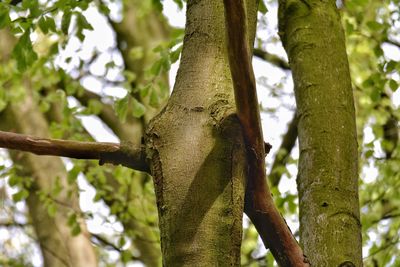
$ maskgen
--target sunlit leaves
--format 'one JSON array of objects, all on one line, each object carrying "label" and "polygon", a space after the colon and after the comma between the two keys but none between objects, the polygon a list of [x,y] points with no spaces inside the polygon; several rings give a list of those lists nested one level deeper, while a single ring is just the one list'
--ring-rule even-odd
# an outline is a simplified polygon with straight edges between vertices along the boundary
[{"label": "sunlit leaves", "polygon": [[38,25],[41,30],[44,34],[48,34],[50,32],[56,32],[56,25],[54,19],[48,16],[43,16],[39,19],[38,24]]},{"label": "sunlit leaves", "polygon": [[115,110],[120,120],[124,122],[129,114],[134,117],[139,118],[143,116],[145,114],[146,110],[145,106],[141,103],[135,98],[130,96],[131,95],[128,95],[123,98],[119,99],[115,102]]},{"label": "sunlit leaves", "polygon": [[125,97],[116,101],[114,107],[117,114],[119,118],[122,122],[125,122],[126,118],[128,114],[128,109],[129,97]]},{"label": "sunlit leaves", "polygon": [[134,98],[131,98],[132,102],[131,101],[132,109],[132,115],[137,118],[138,118],[142,117],[145,113],[146,109],[145,106],[138,101]]}]

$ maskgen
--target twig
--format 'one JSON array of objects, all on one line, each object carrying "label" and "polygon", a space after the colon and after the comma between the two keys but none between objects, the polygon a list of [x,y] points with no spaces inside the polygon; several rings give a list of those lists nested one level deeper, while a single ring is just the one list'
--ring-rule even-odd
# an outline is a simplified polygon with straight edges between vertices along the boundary
[{"label": "twig", "polygon": [[270,53],[266,51],[259,48],[254,48],[253,51],[253,55],[259,58],[264,60],[269,63],[284,70],[290,70],[290,68],[289,63],[278,56]]},{"label": "twig", "polygon": [[123,144],[100,142],[85,142],[65,140],[40,138],[26,135],[0,131],[0,147],[5,148],[29,152],[39,155],[47,155],[60,156],[79,159],[94,159],[99,160],[99,164],[110,163],[116,165],[122,165],[137,170],[149,172],[149,167],[147,163],[144,148],[135,148],[129,143],[121,143]]},{"label": "twig", "polygon": [[272,197],[266,182],[264,154],[265,154],[256,89],[256,85],[251,60],[246,33],[245,9],[243,1],[235,0],[224,0],[229,62],[234,88],[235,98],[238,117],[242,126],[247,148],[248,179],[247,183],[245,199],[245,211],[254,224],[264,243],[271,251],[280,266],[310,266],[300,247],[273,202]]},{"label": "twig", "polygon": [[269,177],[270,185],[274,187],[278,186],[281,179],[282,174],[278,171],[278,167],[286,165],[290,154],[296,142],[298,134],[297,130],[297,126],[298,122],[297,114],[295,112],[293,119],[289,124],[286,133],[283,138],[277,154],[273,163]]}]

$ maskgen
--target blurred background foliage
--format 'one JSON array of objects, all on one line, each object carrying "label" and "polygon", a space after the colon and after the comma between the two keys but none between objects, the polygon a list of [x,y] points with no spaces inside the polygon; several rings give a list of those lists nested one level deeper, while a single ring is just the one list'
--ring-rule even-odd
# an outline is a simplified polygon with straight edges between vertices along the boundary
[{"label": "blurred background foliage", "polygon": [[[174,17],[183,15],[187,1],[132,0],[128,1],[115,0],[77,1],[70,0],[38,1],[0,1],[0,30],[14,37],[15,46],[7,48],[0,38],[0,112],[10,103],[17,103],[26,97],[28,83],[35,103],[47,119],[51,137],[80,140],[115,141],[141,143],[141,137],[149,120],[160,111],[168,98],[182,47],[184,25],[174,23]],[[337,0],[337,4],[347,38],[347,47],[356,103],[359,151],[361,217],[364,243],[363,254],[365,266],[400,266],[400,195],[397,190],[400,183],[400,148],[399,144],[400,94],[398,89],[400,80],[400,0]],[[73,236],[81,232],[79,220],[85,219],[102,266],[119,266],[127,264],[142,263],[148,266],[158,266],[160,255],[157,212],[151,177],[122,167],[100,166],[95,162],[65,160],[69,184],[78,184],[81,198],[79,211],[69,210],[67,223]],[[267,157],[269,178],[277,205],[296,235],[298,226],[298,204],[295,181],[298,154],[295,107],[290,70],[277,33],[277,1],[265,0],[260,3],[259,21],[254,53],[254,62],[258,83],[266,140],[274,145],[272,151]],[[12,163],[6,151],[2,150],[0,155],[2,162],[0,169],[0,243],[0,266],[40,266],[42,262],[35,234],[25,201],[31,192],[32,176],[20,174],[18,162]],[[264,250],[253,226],[245,219],[242,249],[242,266],[275,266],[271,254]],[[51,217],[58,212],[55,198],[64,189],[61,182],[56,179],[50,192],[36,191]]]}]

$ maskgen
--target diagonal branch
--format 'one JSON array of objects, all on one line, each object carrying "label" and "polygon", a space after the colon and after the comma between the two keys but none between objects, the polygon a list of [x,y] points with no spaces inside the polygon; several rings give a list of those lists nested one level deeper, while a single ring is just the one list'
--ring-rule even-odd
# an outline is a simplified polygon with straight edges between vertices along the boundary
[{"label": "diagonal branch", "polygon": [[290,70],[290,68],[289,63],[280,57],[274,54],[272,54],[260,48],[254,48],[253,51],[253,55],[271,64],[284,70]]},{"label": "diagonal branch", "polygon": [[9,149],[13,149],[33,153],[39,155],[47,155],[60,156],[79,159],[94,159],[99,160],[99,164],[110,163],[116,165],[122,164],[121,165],[134,169],[142,171],[149,172],[149,168],[146,159],[144,148],[135,148],[129,143],[122,143],[122,144],[102,142],[85,142],[66,140],[40,138],[27,135],[19,134],[8,132],[0,131],[0,147]]},{"label": "diagonal branch", "polygon": [[229,63],[234,87],[235,98],[238,118],[242,126],[247,149],[248,178],[245,199],[245,211],[254,224],[264,243],[271,251],[280,266],[310,266],[301,249],[273,202],[271,194],[266,182],[264,154],[265,155],[258,102],[256,91],[256,85],[253,71],[251,63],[251,59],[246,30],[245,8],[242,0],[224,0]]},{"label": "diagonal branch", "polygon": [[292,120],[289,124],[286,132],[283,137],[282,142],[276,155],[268,178],[272,187],[276,187],[278,186],[282,176],[282,174],[279,169],[282,167],[286,166],[287,163],[292,150],[295,145],[297,139],[298,133],[297,128],[298,120],[297,113],[295,113]]}]

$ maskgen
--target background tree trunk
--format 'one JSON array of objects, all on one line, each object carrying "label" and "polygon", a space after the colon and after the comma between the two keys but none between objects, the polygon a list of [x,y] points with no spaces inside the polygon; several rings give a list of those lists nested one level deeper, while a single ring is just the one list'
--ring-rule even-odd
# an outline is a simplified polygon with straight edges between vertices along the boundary
[{"label": "background tree trunk", "polygon": [[[68,185],[67,180],[67,174],[61,159],[53,157],[39,157],[29,153],[18,152],[12,151],[10,155],[14,163],[23,166],[23,170],[18,170],[18,175],[32,178],[32,184],[28,187],[29,195],[26,201],[42,253],[45,266],[53,267],[64,266],[97,266],[96,255],[90,241],[90,237],[83,219],[79,218],[80,214],[78,192],[76,185]],[[30,91],[29,79],[25,79],[23,86],[26,90],[24,99],[20,102],[8,105],[7,109],[1,114],[0,127],[9,131],[13,131],[45,137],[49,137],[48,126],[43,115],[38,109]],[[1,43],[2,61],[7,60],[14,42],[9,33],[4,30],[0,32]],[[71,228],[66,224],[70,213],[78,213],[78,221],[81,233],[76,236],[71,235]],[[42,198],[48,198],[56,208],[54,216],[49,215],[48,207]],[[61,186],[63,190],[58,194],[54,194],[55,186]]]},{"label": "background tree trunk", "polygon": [[361,247],[361,229],[358,198],[357,141],[353,96],[345,45],[345,39],[335,1],[299,0],[280,0],[279,27],[281,38],[288,55],[293,75],[299,122],[298,129],[300,150],[299,169],[297,181],[299,194],[300,218],[300,240],[305,252],[313,266],[362,266]]}]

